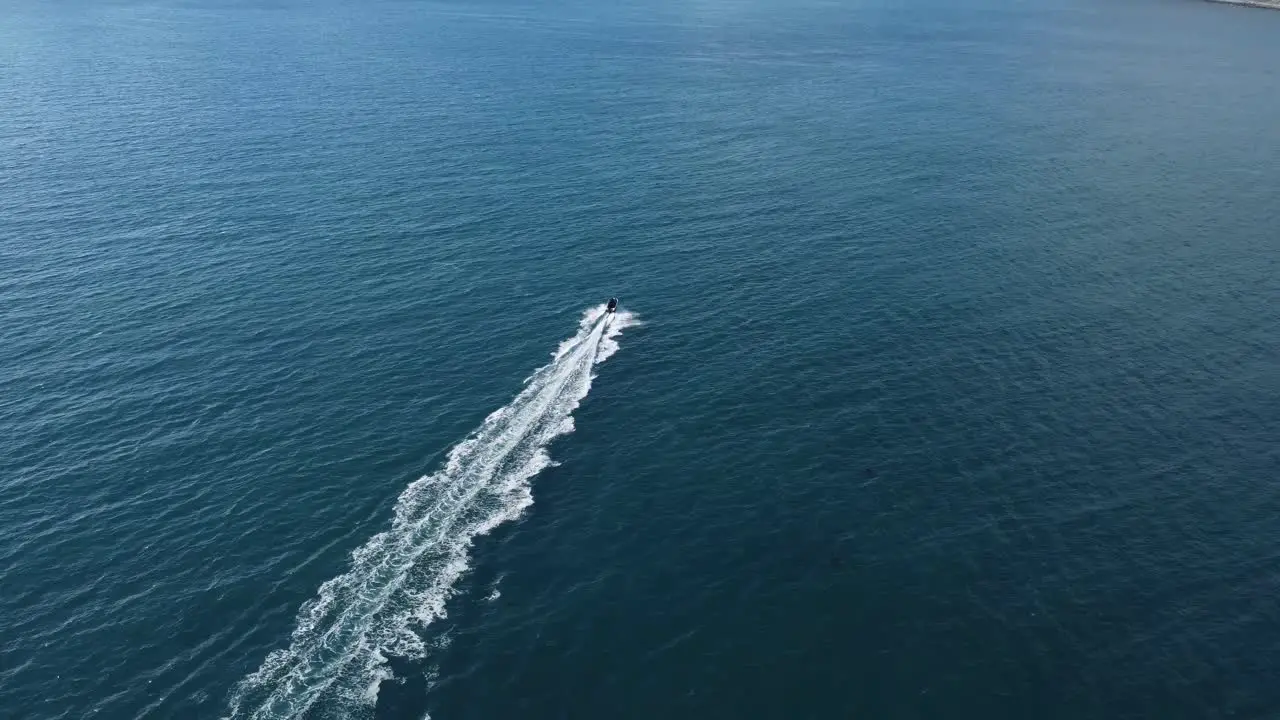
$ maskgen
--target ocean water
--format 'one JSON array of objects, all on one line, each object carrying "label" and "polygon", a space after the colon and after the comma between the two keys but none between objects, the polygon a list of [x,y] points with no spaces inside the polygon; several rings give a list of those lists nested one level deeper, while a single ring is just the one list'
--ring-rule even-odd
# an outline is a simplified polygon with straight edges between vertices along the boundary
[{"label": "ocean water", "polygon": [[[1280,13],[1185,0],[718,0],[319,2],[7,2],[0,13],[0,718],[211,718],[1264,718],[1280,716],[1280,179]],[[607,296],[620,295],[624,313],[600,317]]]}]

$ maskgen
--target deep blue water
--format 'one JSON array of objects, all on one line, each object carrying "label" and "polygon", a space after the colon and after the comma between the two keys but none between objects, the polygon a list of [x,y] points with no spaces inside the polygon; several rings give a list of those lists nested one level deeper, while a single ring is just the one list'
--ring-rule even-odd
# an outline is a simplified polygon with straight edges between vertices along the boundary
[{"label": "deep blue water", "polygon": [[[9,2],[0,14],[0,716],[7,718],[852,718],[1259,718],[1280,716],[1280,217],[1280,14],[1188,0],[844,0],[331,2],[73,2]],[[629,312],[605,327],[593,308],[615,293]]]}]

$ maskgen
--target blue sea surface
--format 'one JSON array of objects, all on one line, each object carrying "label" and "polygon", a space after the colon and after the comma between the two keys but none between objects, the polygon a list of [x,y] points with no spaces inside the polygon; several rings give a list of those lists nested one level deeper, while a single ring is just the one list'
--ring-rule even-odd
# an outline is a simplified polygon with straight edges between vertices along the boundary
[{"label": "blue sea surface", "polygon": [[[1280,13],[1190,0],[626,0],[114,1],[17,2],[0,11],[0,717],[22,720],[149,718],[434,718],[1266,718],[1280,708]],[[624,312],[601,315],[612,294]]]}]

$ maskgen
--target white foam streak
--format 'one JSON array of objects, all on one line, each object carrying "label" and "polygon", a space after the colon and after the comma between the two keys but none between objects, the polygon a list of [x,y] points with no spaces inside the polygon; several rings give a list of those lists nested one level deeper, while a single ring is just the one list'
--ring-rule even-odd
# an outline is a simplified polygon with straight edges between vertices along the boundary
[{"label": "white foam streak", "polygon": [[594,366],[617,351],[616,338],[624,328],[638,324],[634,316],[623,311],[602,319],[604,305],[586,311],[577,335],[561,343],[549,364],[536,371],[511,403],[490,415],[474,433],[451,450],[442,470],[411,483],[398,499],[390,529],[377,534],[353,553],[351,569],[321,586],[316,597],[302,607],[288,648],[271,652],[260,669],[243,679],[233,692],[228,719],[268,719],[312,717],[347,717],[371,714],[379,683],[389,676],[385,655],[422,658],[428,649],[419,631],[445,614],[446,602],[456,581],[468,570],[468,552],[473,539],[516,517],[533,502],[529,480],[552,462],[546,448],[555,437],[573,431],[572,413],[591,388]]}]

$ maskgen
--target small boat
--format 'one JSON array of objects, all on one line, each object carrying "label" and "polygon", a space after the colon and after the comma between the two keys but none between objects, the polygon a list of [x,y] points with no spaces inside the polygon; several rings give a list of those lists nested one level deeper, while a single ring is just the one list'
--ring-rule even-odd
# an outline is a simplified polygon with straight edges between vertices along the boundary
[{"label": "small boat", "polygon": [[616,297],[611,297],[608,301],[606,308],[606,313],[613,313],[616,311],[618,300]]}]

